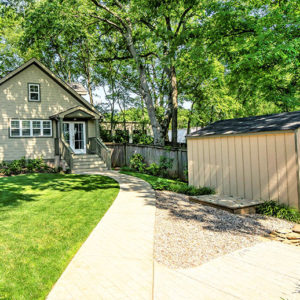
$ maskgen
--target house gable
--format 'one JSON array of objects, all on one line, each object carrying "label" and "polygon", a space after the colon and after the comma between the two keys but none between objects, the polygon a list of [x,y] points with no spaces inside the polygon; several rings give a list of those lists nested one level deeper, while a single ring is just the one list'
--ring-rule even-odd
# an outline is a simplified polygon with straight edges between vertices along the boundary
[{"label": "house gable", "polygon": [[101,114],[88,102],[83,98],[72,88],[62,80],[58,77],[45,66],[36,59],[32,57],[32,59],[28,61],[21,66],[16,69],[0,80],[0,87],[6,83],[8,81],[13,80],[15,76],[17,76],[24,71],[32,66],[36,66],[38,68],[43,72],[63,89],[76,99],[78,103],[79,104],[89,109],[95,113],[99,115]]},{"label": "house gable", "polygon": [[[52,115],[76,106],[80,106],[87,107],[78,98],[73,95],[42,70],[36,64],[32,64],[27,67],[0,85],[0,98],[2,103],[1,114],[3,118],[48,118]],[[39,84],[41,101],[35,102],[28,101],[28,83],[34,83]]]}]

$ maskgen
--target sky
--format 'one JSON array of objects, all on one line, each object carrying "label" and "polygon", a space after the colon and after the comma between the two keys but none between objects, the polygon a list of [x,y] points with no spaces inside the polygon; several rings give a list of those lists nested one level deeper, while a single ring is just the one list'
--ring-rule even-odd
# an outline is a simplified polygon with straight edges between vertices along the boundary
[{"label": "sky", "polygon": [[[93,94],[94,96],[94,103],[95,105],[103,103],[106,103],[105,93],[104,92],[103,87],[97,87],[94,92]],[[189,102],[185,102],[183,105],[184,108],[186,109],[190,109],[191,105],[191,103]],[[86,100],[90,102],[89,97],[88,95],[82,97],[86,99]]]}]

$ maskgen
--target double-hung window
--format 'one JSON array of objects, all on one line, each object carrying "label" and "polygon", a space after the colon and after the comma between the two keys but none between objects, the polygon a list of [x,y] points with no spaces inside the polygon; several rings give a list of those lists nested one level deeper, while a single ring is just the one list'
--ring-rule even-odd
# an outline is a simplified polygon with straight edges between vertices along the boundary
[{"label": "double-hung window", "polygon": [[52,122],[49,120],[11,120],[10,123],[10,136],[13,137],[51,137],[52,135]]},{"label": "double-hung window", "polygon": [[21,132],[22,136],[31,136],[31,121],[29,120],[22,120],[21,123]]},{"label": "double-hung window", "polygon": [[20,121],[18,120],[11,120],[10,129],[10,136],[12,137],[16,137],[21,136],[20,125]]},{"label": "double-hung window", "polygon": [[51,136],[51,122],[49,121],[43,121],[42,124],[42,129],[43,131],[42,135],[45,136]]},{"label": "double-hung window", "polygon": [[41,128],[41,121],[37,121],[35,120],[33,121],[32,122],[32,135],[35,136],[41,136],[42,133]]},{"label": "double-hung window", "polygon": [[39,84],[29,83],[28,86],[28,100],[31,101],[36,101],[36,102],[40,101],[40,86]]}]

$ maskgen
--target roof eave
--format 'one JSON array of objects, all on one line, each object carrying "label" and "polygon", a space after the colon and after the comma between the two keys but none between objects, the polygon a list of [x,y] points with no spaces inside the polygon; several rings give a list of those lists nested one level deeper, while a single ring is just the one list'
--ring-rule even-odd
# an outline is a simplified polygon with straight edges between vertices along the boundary
[{"label": "roof eave", "polygon": [[271,131],[258,131],[252,132],[238,133],[220,134],[201,135],[187,135],[186,137],[187,139],[200,138],[204,138],[219,137],[238,136],[249,135],[253,135],[272,134],[276,134],[280,133],[293,132],[299,128],[294,128],[296,129],[277,130]]}]

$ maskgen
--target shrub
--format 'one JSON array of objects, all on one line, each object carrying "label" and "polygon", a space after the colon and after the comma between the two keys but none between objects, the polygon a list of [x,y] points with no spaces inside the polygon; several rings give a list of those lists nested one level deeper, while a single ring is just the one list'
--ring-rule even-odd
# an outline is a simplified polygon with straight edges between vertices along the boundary
[{"label": "shrub", "polygon": [[153,144],[154,138],[144,133],[136,133],[134,134],[133,135],[133,144],[140,144],[149,145]]},{"label": "shrub", "polygon": [[130,168],[133,170],[144,173],[144,172],[154,176],[158,176],[166,178],[168,178],[168,170],[172,168],[173,164],[173,159],[168,158],[163,156],[160,157],[160,160],[159,165],[155,163],[149,164],[151,165],[147,167],[146,162],[145,164],[144,157],[140,154],[135,154],[131,157],[130,162]]},{"label": "shrub", "polygon": [[32,159],[27,159],[26,161],[25,157],[23,157],[19,160],[15,160],[11,162],[3,162],[0,166],[0,174],[2,174],[6,176],[16,175],[20,174],[36,172],[46,172],[50,173],[55,172],[55,169],[54,169],[50,167],[44,162],[42,158]]},{"label": "shrub", "polygon": [[115,135],[112,137],[114,142],[117,143],[128,143],[129,141],[129,134],[128,130],[124,131],[125,130],[118,130],[118,128],[115,132]]},{"label": "shrub", "polygon": [[132,155],[131,159],[130,160],[130,168],[139,172],[144,172],[146,168],[146,164],[144,162],[144,157],[140,154],[137,153],[137,154]]},{"label": "shrub", "polygon": [[100,126],[99,125],[101,139],[105,142],[113,142],[113,138],[111,134],[111,131],[103,128]]},{"label": "shrub", "polygon": [[168,170],[172,168],[173,164],[173,159],[168,158],[163,156],[161,156],[160,159],[159,167],[160,171],[160,175],[163,177],[168,177]]},{"label": "shrub", "polygon": [[152,175],[156,176],[160,174],[160,166],[155,163],[151,163],[153,164],[150,164],[150,166],[146,168],[147,174],[148,172],[151,176]]},{"label": "shrub", "polygon": [[215,193],[214,189],[207,187],[195,188],[197,187],[189,186],[188,184],[180,182],[180,184],[171,184],[169,188],[169,190],[177,193],[180,193],[192,196],[201,195],[213,194]]},{"label": "shrub", "polygon": [[264,215],[271,216],[272,216],[290,221],[298,223],[300,223],[300,212],[297,210],[289,207],[283,204],[280,204],[274,201],[266,201],[258,206],[256,209],[257,212]]}]

